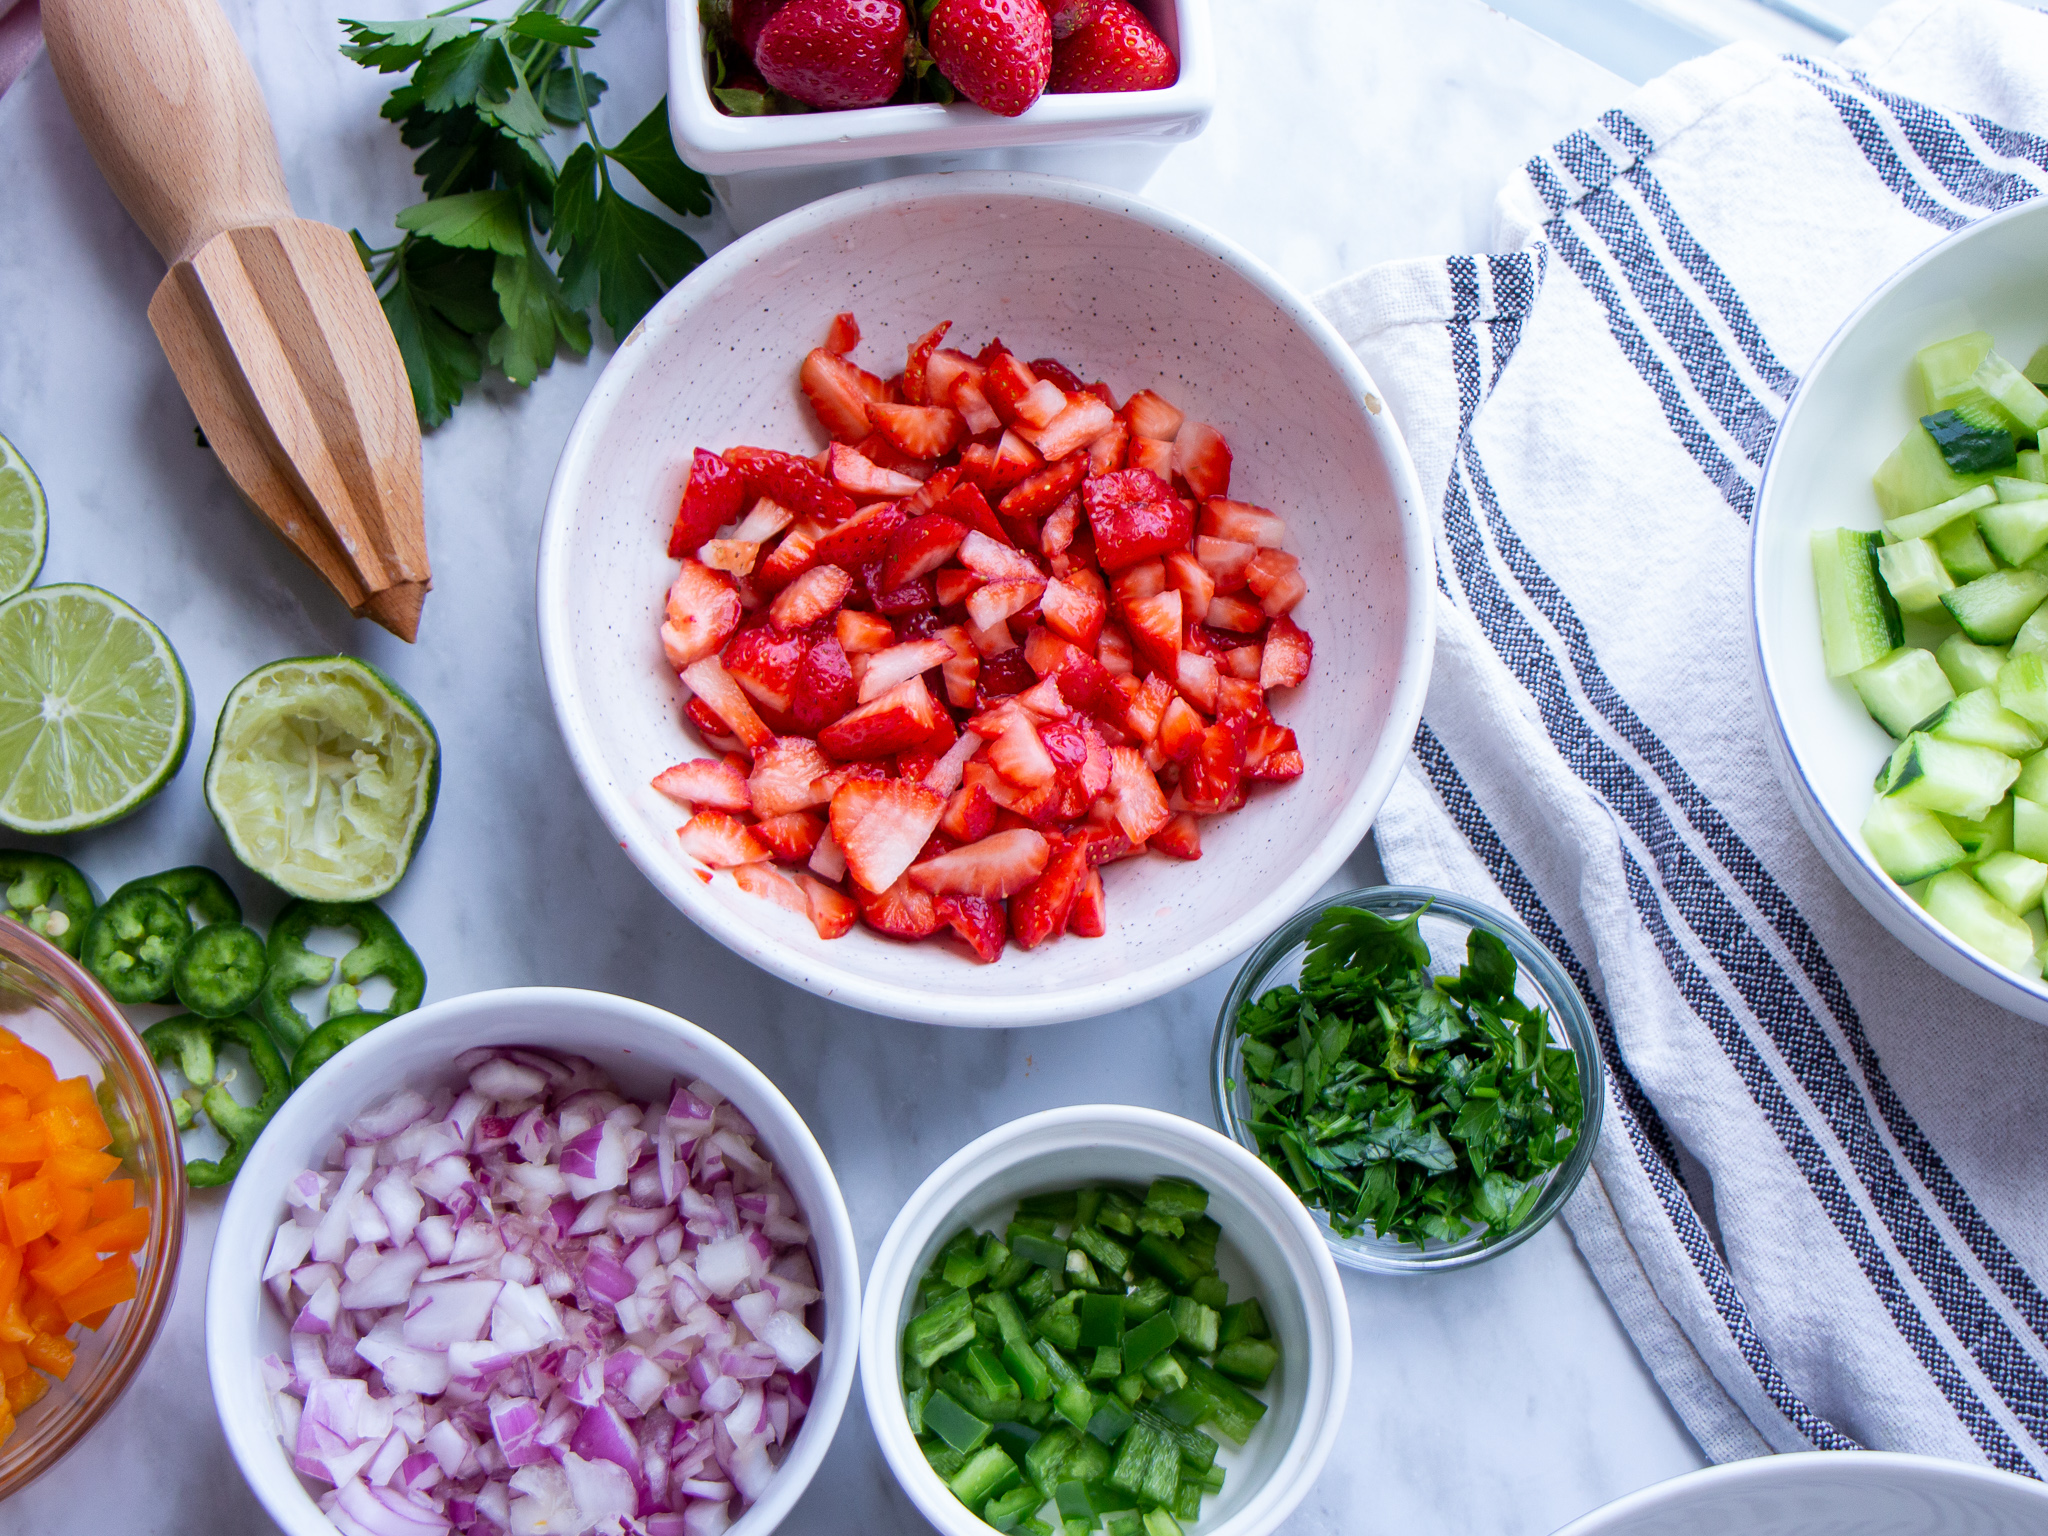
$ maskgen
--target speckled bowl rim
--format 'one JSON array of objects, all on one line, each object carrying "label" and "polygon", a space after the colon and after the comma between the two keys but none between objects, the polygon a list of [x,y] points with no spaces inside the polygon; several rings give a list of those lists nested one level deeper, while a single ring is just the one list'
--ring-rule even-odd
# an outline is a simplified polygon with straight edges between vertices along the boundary
[{"label": "speckled bowl rim", "polygon": [[[540,652],[558,727],[586,792],[613,836],[643,874],[689,919],[742,957],[814,993],[869,1012],[915,1021],[977,1027],[1008,1027],[1068,1022],[1141,1004],[1205,975],[1249,949],[1313,895],[1363,839],[1392,785],[1420,719],[1435,647],[1435,555],[1418,482],[1403,438],[1374,380],[1327,319],[1258,259],[1212,231],[1132,195],[1063,178],[1028,172],[954,172],[904,178],[835,195],[786,215],[726,246],[664,298],[621,344],[580,412],[557,465],[539,543],[537,597]],[[574,682],[576,670],[568,573],[574,553],[571,506],[612,413],[703,294],[749,266],[772,261],[778,247],[849,219],[937,200],[1049,201],[1149,227],[1223,265],[1264,295],[1323,355],[1354,397],[1359,417],[1384,465],[1400,524],[1406,609],[1385,726],[1349,798],[1295,870],[1243,914],[1174,955],[1110,979],[1062,988],[997,995],[891,983],[811,958],[710,899],[668,846],[656,847],[616,786]]]}]

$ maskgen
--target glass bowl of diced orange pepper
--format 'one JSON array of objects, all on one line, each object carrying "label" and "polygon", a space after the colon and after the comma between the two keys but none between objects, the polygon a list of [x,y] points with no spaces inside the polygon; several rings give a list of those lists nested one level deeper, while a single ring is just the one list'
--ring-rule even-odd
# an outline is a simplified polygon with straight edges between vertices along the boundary
[{"label": "glass bowl of diced orange pepper", "polygon": [[137,1034],[98,985],[70,958],[19,923],[0,917],[0,1501],[47,1470],[84,1436],[124,1391],[145,1358],[170,1308],[185,1216],[181,1148],[168,1096]]}]

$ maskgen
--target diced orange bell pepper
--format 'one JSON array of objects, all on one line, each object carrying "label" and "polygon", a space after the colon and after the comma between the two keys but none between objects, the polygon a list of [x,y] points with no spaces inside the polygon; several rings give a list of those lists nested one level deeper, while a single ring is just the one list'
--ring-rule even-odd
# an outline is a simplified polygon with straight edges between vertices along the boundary
[{"label": "diced orange bell pepper", "polygon": [[31,1283],[30,1291],[22,1306],[22,1316],[35,1332],[61,1336],[66,1328],[68,1320],[58,1300],[39,1286]]},{"label": "diced orange bell pepper", "polygon": [[32,1370],[7,1380],[7,1405],[13,1415],[17,1415],[25,1411],[44,1396],[49,1388],[49,1381]]},{"label": "diced orange bell pepper", "polygon": [[85,1245],[97,1254],[134,1251],[146,1243],[150,1230],[150,1217],[147,1209],[132,1208],[106,1220],[92,1224],[69,1242]]},{"label": "diced orange bell pepper", "polygon": [[22,1270],[22,1255],[20,1251],[4,1243],[0,1243],[0,1309],[4,1309],[15,1297]]},{"label": "diced orange bell pepper", "polygon": [[124,1253],[105,1260],[97,1274],[61,1299],[61,1305],[67,1322],[77,1322],[95,1313],[133,1299],[138,1290],[138,1275],[132,1258]]},{"label": "diced orange bell pepper", "polygon": [[27,1322],[22,1305],[23,1298],[17,1295],[0,1306],[0,1342],[11,1342],[24,1345],[34,1335],[35,1329]]},{"label": "diced orange bell pepper", "polygon": [[15,1416],[4,1395],[0,1395],[0,1442],[4,1442],[12,1432],[15,1425]]},{"label": "diced orange bell pepper", "polygon": [[18,1375],[28,1369],[26,1355],[20,1344],[12,1342],[0,1342],[0,1379]]},{"label": "diced orange bell pepper", "polygon": [[101,1259],[84,1233],[62,1243],[29,1272],[35,1282],[60,1300],[92,1278],[101,1269]]},{"label": "diced orange bell pepper", "polygon": [[74,1363],[75,1351],[67,1339],[56,1333],[46,1331],[37,1333],[24,1347],[24,1352],[32,1366],[60,1379],[67,1377]]},{"label": "diced orange bell pepper", "polygon": [[87,1225],[91,1216],[91,1197],[85,1190],[55,1186],[51,1198],[57,1208],[57,1217],[50,1227],[48,1236],[60,1240],[75,1235]]},{"label": "diced orange bell pepper", "polygon": [[19,1247],[49,1231],[61,1214],[55,1200],[56,1188],[39,1177],[11,1186],[0,1198],[0,1210],[4,1210],[5,1222],[10,1240]]},{"label": "diced orange bell pepper", "polygon": [[15,1088],[26,1094],[35,1095],[53,1086],[57,1080],[48,1060],[9,1032],[0,1029],[0,1085]]},{"label": "diced orange bell pepper", "polygon": [[25,1123],[30,1117],[28,1096],[18,1088],[0,1086],[0,1126]]},{"label": "diced orange bell pepper", "polygon": [[44,1160],[41,1175],[57,1185],[90,1192],[120,1166],[119,1159],[103,1152],[82,1148],[62,1148],[53,1150]]},{"label": "diced orange bell pepper", "polygon": [[0,1164],[25,1164],[37,1162],[46,1156],[48,1149],[45,1133],[40,1126],[25,1120],[0,1123]]},{"label": "diced orange bell pepper", "polygon": [[32,1098],[33,1119],[43,1127],[53,1146],[70,1146],[97,1149],[107,1146],[112,1140],[88,1080],[81,1076],[58,1082]]},{"label": "diced orange bell pepper", "polygon": [[109,1307],[79,1319],[79,1323],[86,1328],[96,1332],[109,1318],[113,1309]]},{"label": "diced orange bell pepper", "polygon": [[103,1220],[135,1207],[135,1182],[131,1179],[107,1180],[92,1192],[92,1215],[95,1220]]}]

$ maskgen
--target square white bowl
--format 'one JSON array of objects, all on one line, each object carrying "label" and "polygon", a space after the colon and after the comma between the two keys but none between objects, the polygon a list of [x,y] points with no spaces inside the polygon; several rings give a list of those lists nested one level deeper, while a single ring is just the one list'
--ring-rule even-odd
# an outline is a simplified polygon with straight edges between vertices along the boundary
[{"label": "square white bowl", "polygon": [[721,114],[709,93],[698,0],[668,0],[670,127],[683,161],[706,174],[735,228],[745,231],[807,202],[870,182],[930,172],[982,169],[1025,170],[1068,175],[1133,191],[1140,189],[1175,145],[1201,134],[1214,110],[1216,86],[1208,0],[1133,0],[1180,62],[1176,84],[1156,91],[1044,95],[1020,116],[1004,118],[963,100],[951,105],[927,103],[746,118]]},{"label": "square white bowl", "polygon": [[[895,1018],[1005,1027],[1089,1017],[1158,997],[1241,954],[1308,901],[1362,839],[1399,769],[1419,720],[1433,646],[1434,556],[1410,459],[1369,375],[1324,319],[1260,263],[1211,233],[1131,197],[1043,176],[963,173],[884,183],[817,203],[727,247],[665,297],[609,363],[572,430],[556,473],[541,538],[538,603],[542,656],[559,725],[584,786],[619,844],[672,903],[739,954],[820,995]],[[1235,453],[1232,493],[1281,512],[1309,591],[1295,615],[1316,645],[1310,677],[1273,706],[1279,723],[1296,730],[1307,771],[1291,784],[1261,788],[1240,812],[1205,820],[1199,862],[1148,855],[1105,868],[1110,931],[1100,939],[1066,938],[978,966],[951,942],[905,944],[863,928],[825,942],[804,919],[742,892],[726,874],[706,882],[677,844],[680,809],[650,786],[657,772],[709,751],[681,716],[682,691],[656,638],[673,565],[664,549],[692,449],[747,444],[816,451],[824,439],[796,384],[797,365],[838,310],[856,311],[867,338],[857,356],[892,372],[906,345],[943,317],[975,348],[998,332],[1022,357],[1059,356],[1124,396],[1148,386],[1225,434]]]}]

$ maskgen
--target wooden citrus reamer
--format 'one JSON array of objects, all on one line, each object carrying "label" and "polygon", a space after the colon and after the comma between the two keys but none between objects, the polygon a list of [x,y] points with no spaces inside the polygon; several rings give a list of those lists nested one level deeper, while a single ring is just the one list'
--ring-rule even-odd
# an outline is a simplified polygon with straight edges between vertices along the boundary
[{"label": "wooden citrus reamer", "polygon": [[215,0],[42,0],[42,27],[60,86],[93,155],[116,194],[171,267],[149,306],[150,320],[208,441],[245,497],[359,614],[412,641],[430,576],[424,538],[419,430],[402,360],[349,235],[292,213],[268,110],[240,45]]}]

